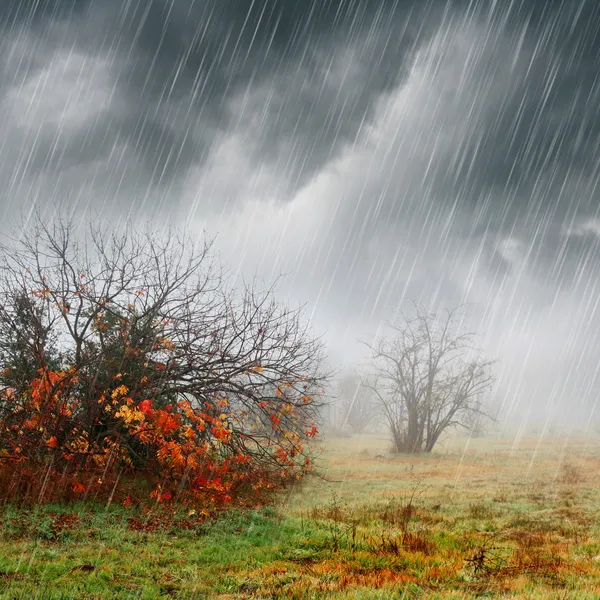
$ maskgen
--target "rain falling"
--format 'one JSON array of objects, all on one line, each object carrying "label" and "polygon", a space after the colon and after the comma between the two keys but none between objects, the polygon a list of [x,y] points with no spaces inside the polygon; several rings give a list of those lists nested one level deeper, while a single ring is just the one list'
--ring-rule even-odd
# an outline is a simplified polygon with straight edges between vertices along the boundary
[{"label": "rain falling", "polygon": [[[0,488],[7,510],[0,514],[0,595],[45,598],[444,598],[449,597],[600,598],[600,537],[593,475],[600,463],[600,2],[582,0],[4,0],[0,7],[0,338]],[[98,501],[120,524],[111,536],[173,536],[172,565],[147,579],[140,564],[118,577],[112,552],[120,552],[89,504]],[[73,549],[85,529],[98,541],[84,551]],[[232,556],[216,559],[221,535]],[[137,490],[142,473],[148,493]]]}]

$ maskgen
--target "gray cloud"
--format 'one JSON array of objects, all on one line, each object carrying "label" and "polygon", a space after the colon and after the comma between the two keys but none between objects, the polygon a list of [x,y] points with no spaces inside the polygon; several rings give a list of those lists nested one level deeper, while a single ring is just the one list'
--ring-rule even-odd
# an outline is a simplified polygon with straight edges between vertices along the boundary
[{"label": "gray cloud", "polygon": [[593,332],[600,324],[594,299],[600,279],[598,209],[599,150],[598,7],[597,2],[423,2],[236,0],[138,2],[56,0],[43,2],[8,2],[0,6],[0,106],[5,117],[0,125],[1,220],[34,207],[94,208],[101,214],[172,218],[219,235],[218,248],[228,262],[246,276],[256,272],[268,280],[285,271],[282,292],[294,301],[309,301],[317,329],[325,329],[335,360],[359,360],[362,351],[353,341],[368,337],[412,298],[437,307],[472,301],[471,322],[486,334],[483,343],[503,360],[500,390],[509,406],[568,407],[577,387],[577,402],[592,404],[598,391],[593,357],[600,345]]}]

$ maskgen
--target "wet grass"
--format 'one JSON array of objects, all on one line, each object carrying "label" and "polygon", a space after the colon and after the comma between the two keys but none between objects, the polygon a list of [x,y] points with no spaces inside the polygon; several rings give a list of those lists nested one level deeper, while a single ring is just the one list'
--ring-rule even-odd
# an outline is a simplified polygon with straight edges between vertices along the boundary
[{"label": "wet grass", "polygon": [[517,445],[512,439],[450,440],[435,455],[410,457],[387,455],[385,439],[375,436],[327,441],[321,465],[324,479],[313,478],[285,497],[277,507],[229,514],[207,523],[186,514],[143,513],[122,507],[50,506],[32,511],[6,507],[0,510],[0,599],[127,598],[227,598],[232,599],[313,598],[391,598],[422,599],[469,598],[591,599],[600,597],[600,439],[521,439]]}]

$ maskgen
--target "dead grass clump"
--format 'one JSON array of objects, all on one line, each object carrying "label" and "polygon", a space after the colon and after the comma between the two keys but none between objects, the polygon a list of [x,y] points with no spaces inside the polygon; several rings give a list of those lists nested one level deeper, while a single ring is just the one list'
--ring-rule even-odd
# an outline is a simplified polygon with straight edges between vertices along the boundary
[{"label": "dead grass clump", "polygon": [[531,533],[544,534],[554,533],[556,529],[556,523],[550,520],[539,517],[523,515],[519,515],[508,522],[507,527],[508,529],[521,530]]},{"label": "dead grass clump", "polygon": [[469,504],[469,516],[473,519],[488,519],[494,517],[494,512],[492,507],[490,504],[483,502],[480,501]]},{"label": "dead grass clump", "polygon": [[505,490],[499,490],[492,498],[493,502],[498,503],[508,503],[509,500],[507,491]]},{"label": "dead grass clump", "polygon": [[546,482],[540,481],[536,481],[530,486],[529,491],[526,495],[526,498],[533,504],[540,508],[545,505],[548,501],[552,499],[551,489],[550,491]]},{"label": "dead grass clump", "polygon": [[596,516],[592,513],[573,507],[557,507],[552,511],[552,515],[562,522],[567,521],[584,527],[588,527],[594,524],[596,520]]},{"label": "dead grass clump", "polygon": [[394,535],[382,533],[380,538],[371,538],[369,543],[370,551],[379,554],[391,554],[397,556],[404,552],[416,553],[418,552],[427,555],[432,555],[435,549],[435,544],[426,536],[424,532],[413,532],[405,531],[398,535]]},{"label": "dead grass clump", "polygon": [[431,555],[433,552],[435,547],[432,541],[428,539],[423,535],[417,532],[407,532],[402,533],[402,545],[408,552],[420,552],[426,555]]},{"label": "dead grass clump", "polygon": [[548,533],[531,532],[531,531],[524,529],[518,529],[511,532],[507,537],[507,539],[511,539],[515,541],[520,548],[527,549],[531,549],[544,547],[552,542],[553,540],[552,536]]},{"label": "dead grass clump", "polygon": [[[244,586],[237,591],[249,592],[253,597],[270,597],[308,598],[326,596],[358,588],[385,589],[417,582],[417,578],[413,575],[406,572],[403,566],[398,564],[391,564],[387,566],[363,565],[356,561],[323,560],[315,563],[303,565],[302,570],[291,572],[285,568],[271,569],[263,567],[260,572],[262,585]],[[256,579],[258,573],[250,571],[246,573],[246,580],[250,582]]]},{"label": "dead grass clump", "polygon": [[535,506],[540,507],[545,503],[546,499],[546,498],[544,494],[536,493],[528,493],[527,498],[531,503],[537,505]]},{"label": "dead grass clump", "polygon": [[348,505],[340,500],[335,492],[327,505],[311,507],[307,512],[308,514],[308,518],[315,521],[320,520],[330,520],[336,522],[342,522],[348,520],[350,518]]},{"label": "dead grass clump", "polygon": [[564,585],[562,574],[564,561],[558,552],[558,546],[551,544],[548,536],[527,531],[519,531],[515,530],[503,536],[506,539],[514,539],[519,547],[511,549],[507,546],[496,545],[491,537],[474,548],[465,559],[465,566],[468,578],[473,582],[491,585],[492,582],[511,581],[520,576],[524,576],[530,579],[543,579],[545,583],[554,587],[560,587]]},{"label": "dead grass clump", "polygon": [[564,485],[576,485],[585,482],[585,477],[581,469],[574,465],[570,463],[563,463],[560,468],[560,472],[557,478],[557,482]]},{"label": "dead grass clump", "polygon": [[439,508],[437,509],[433,508],[431,512],[425,510],[421,508],[419,509],[416,517],[421,524],[425,525],[434,526],[446,523],[452,520],[450,519],[439,512]]},{"label": "dead grass clump", "polygon": [[383,509],[380,516],[382,522],[395,527],[405,528],[413,517],[415,513],[415,507],[412,503],[412,498],[407,504],[398,504],[397,500],[392,498]]},{"label": "dead grass clump", "polygon": [[382,522],[392,526],[401,528],[404,531],[406,531],[409,523],[413,518],[417,512],[417,508],[414,501],[420,496],[423,491],[421,487],[421,481],[417,480],[412,487],[410,495],[404,502],[398,503],[397,498],[392,498],[383,509],[380,516]]},{"label": "dead grass clump", "polygon": [[521,572],[537,573],[550,570],[554,571],[563,565],[563,560],[548,547],[541,548],[537,546],[531,546],[527,547],[520,547],[514,551],[511,562],[515,569]]},{"label": "dead grass clump", "polygon": [[515,550],[511,559],[510,575],[519,574],[525,574],[532,578],[544,580],[548,584],[554,587],[563,587],[565,583],[562,571],[565,563],[552,546],[543,548],[535,547],[531,548],[519,548]]},{"label": "dead grass clump", "polygon": [[376,554],[391,554],[396,556],[401,553],[402,545],[400,537],[382,533],[380,538],[371,538],[369,541],[369,550]]}]

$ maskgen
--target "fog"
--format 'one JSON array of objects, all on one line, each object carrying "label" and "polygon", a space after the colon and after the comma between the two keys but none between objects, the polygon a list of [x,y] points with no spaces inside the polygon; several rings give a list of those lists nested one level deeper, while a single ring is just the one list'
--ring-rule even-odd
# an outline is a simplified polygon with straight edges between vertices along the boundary
[{"label": "fog", "polygon": [[469,329],[480,333],[479,343],[487,356],[498,359],[493,398],[505,422],[549,427],[553,423],[592,429],[597,418],[600,315],[600,172],[599,6],[597,2],[521,1],[501,2],[261,0],[157,0],[146,2],[111,0],[23,1],[3,3],[0,9],[0,126],[1,230],[17,227],[37,210],[48,216],[70,214],[118,224],[126,219],[157,225],[174,223],[198,235],[216,236],[215,248],[237,278],[276,281],[282,300],[305,305],[314,330],[325,337],[332,367],[354,369],[366,360],[364,341],[371,341],[415,301],[434,311],[466,303]]}]

